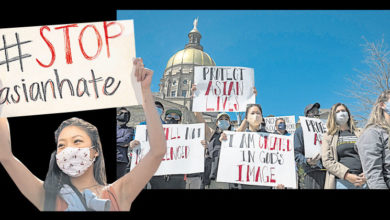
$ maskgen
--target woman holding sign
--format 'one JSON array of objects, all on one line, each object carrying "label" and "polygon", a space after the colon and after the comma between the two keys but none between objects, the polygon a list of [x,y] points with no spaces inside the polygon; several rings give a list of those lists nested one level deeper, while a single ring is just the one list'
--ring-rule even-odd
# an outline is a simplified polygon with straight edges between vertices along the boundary
[{"label": "woman holding sign", "polygon": [[57,148],[52,154],[47,175],[44,182],[35,176],[12,154],[10,132],[7,118],[0,118],[0,162],[24,196],[39,210],[50,211],[128,211],[133,201],[156,171],[159,166],[166,151],[166,143],[161,123],[155,109],[150,87],[153,71],[144,68],[142,59],[133,59],[133,73],[141,84],[143,100],[143,106],[150,134],[151,149],[137,167],[110,185],[106,183],[105,169],[102,148],[96,127],[78,118],[72,118],[63,122],[55,132],[55,137]]},{"label": "woman holding sign", "polygon": [[[236,131],[241,132],[239,131],[250,132],[259,132],[268,133],[265,128],[265,124],[260,104],[248,104],[246,110],[245,118],[242,122],[240,126]],[[263,186],[258,186],[241,184],[237,184],[239,189],[272,189],[275,187]],[[220,138],[220,141],[226,141],[227,139],[226,134],[224,133],[223,132]],[[280,184],[279,184],[274,188],[279,189],[285,189],[284,185]],[[232,188],[236,188],[235,184],[231,184]]]},{"label": "woman holding sign", "polygon": [[[215,124],[216,128],[215,130],[209,126],[207,124],[203,117],[202,112],[194,112],[194,114],[198,123],[205,123],[205,138],[207,139],[202,141],[202,145],[206,148],[205,161],[205,170],[203,179],[203,183],[206,189],[229,189],[229,185],[233,185],[232,184],[221,182],[216,182],[220,154],[221,146],[221,140],[220,138],[224,131],[228,130],[228,131],[232,130],[231,121],[230,117],[227,113],[223,112],[218,114],[216,120]],[[193,96],[196,90],[196,84],[193,84],[191,90]],[[255,87],[254,87],[253,91],[255,95],[257,95],[257,91]]]},{"label": "woman holding sign", "polygon": [[327,170],[324,189],[359,189],[366,188],[365,179],[360,159],[355,144],[360,135],[360,131],[356,127],[349,110],[345,104],[338,103],[332,106],[327,122],[327,133],[323,136],[321,148],[322,161],[323,165]]},{"label": "woman holding sign", "polygon": [[367,179],[368,188],[373,189],[390,189],[390,144],[389,140],[390,126],[390,90],[386,90],[380,95],[375,102],[364,131],[357,141],[357,146],[363,169]]}]

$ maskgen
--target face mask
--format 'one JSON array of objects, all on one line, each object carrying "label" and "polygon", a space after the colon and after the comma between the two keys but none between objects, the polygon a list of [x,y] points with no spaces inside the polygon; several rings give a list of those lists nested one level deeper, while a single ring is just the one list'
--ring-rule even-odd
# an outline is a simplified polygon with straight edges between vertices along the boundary
[{"label": "face mask", "polygon": [[217,122],[217,126],[222,130],[227,130],[229,128],[230,124],[228,120],[220,120]]},{"label": "face mask", "polygon": [[286,130],[286,124],[284,123],[279,123],[278,125],[278,129],[281,130]]},{"label": "face mask", "polygon": [[172,118],[165,121],[167,122],[165,123],[170,124],[178,124],[179,121]]},{"label": "face mask", "polygon": [[261,116],[257,114],[249,114],[248,117],[248,122],[252,123],[256,125],[258,124],[259,126],[261,122]]},{"label": "face mask", "polygon": [[335,114],[337,115],[336,116],[335,118],[336,122],[338,125],[342,125],[346,124],[349,118],[348,112],[339,112]]},{"label": "face mask", "polygon": [[117,120],[121,122],[128,122],[129,120],[129,115],[126,113],[122,113],[117,116]]},{"label": "face mask", "polygon": [[91,159],[90,156],[90,149],[95,147],[91,146],[93,147],[87,148],[86,148],[67,147],[59,153],[56,154],[56,161],[59,168],[66,174],[72,177],[76,177],[80,176],[85,173],[88,168],[92,165],[95,160],[95,158]]},{"label": "face mask", "polygon": [[390,115],[390,102],[386,102],[384,103],[386,107],[384,109],[385,112]]},{"label": "face mask", "polygon": [[158,113],[159,117],[160,116],[164,113],[163,112],[162,108],[156,107],[156,109]]}]

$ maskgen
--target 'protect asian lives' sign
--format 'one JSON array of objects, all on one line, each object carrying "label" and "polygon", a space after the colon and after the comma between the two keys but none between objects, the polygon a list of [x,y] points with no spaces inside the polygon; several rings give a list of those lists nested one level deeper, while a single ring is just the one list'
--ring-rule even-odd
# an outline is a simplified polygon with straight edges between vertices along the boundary
[{"label": "'protect asian lives' sign", "polygon": [[194,82],[196,85],[196,90],[193,99],[192,111],[197,112],[245,112],[247,104],[255,103],[255,94],[253,93],[254,85],[254,68],[218,66],[194,66]]}]

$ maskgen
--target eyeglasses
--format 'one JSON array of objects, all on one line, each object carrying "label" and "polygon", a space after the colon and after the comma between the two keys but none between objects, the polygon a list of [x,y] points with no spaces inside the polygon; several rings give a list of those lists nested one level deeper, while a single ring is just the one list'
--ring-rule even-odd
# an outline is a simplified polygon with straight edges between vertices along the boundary
[{"label": "eyeglasses", "polygon": [[167,119],[165,120],[169,120],[173,119],[179,121],[180,120],[180,116],[178,115],[174,115],[168,114],[165,118]]}]

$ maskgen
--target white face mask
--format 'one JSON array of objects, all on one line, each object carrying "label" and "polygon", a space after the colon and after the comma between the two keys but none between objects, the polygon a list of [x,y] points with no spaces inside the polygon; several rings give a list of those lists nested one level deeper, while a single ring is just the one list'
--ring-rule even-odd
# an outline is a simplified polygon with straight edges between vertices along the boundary
[{"label": "white face mask", "polygon": [[248,120],[248,122],[250,122],[256,125],[258,124],[259,126],[261,122],[261,116],[258,114],[249,114],[247,118]]},{"label": "white face mask", "polygon": [[338,112],[337,114],[336,112],[336,116],[335,119],[337,124],[339,125],[343,125],[347,123],[349,118],[349,116],[348,112]]},{"label": "white face mask", "polygon": [[66,174],[72,177],[76,177],[80,176],[86,172],[86,171],[92,164],[95,160],[95,158],[91,159],[90,156],[90,149],[95,147],[91,146],[93,147],[87,148],[67,147],[59,153],[56,154],[56,160],[57,164],[62,171]]}]

